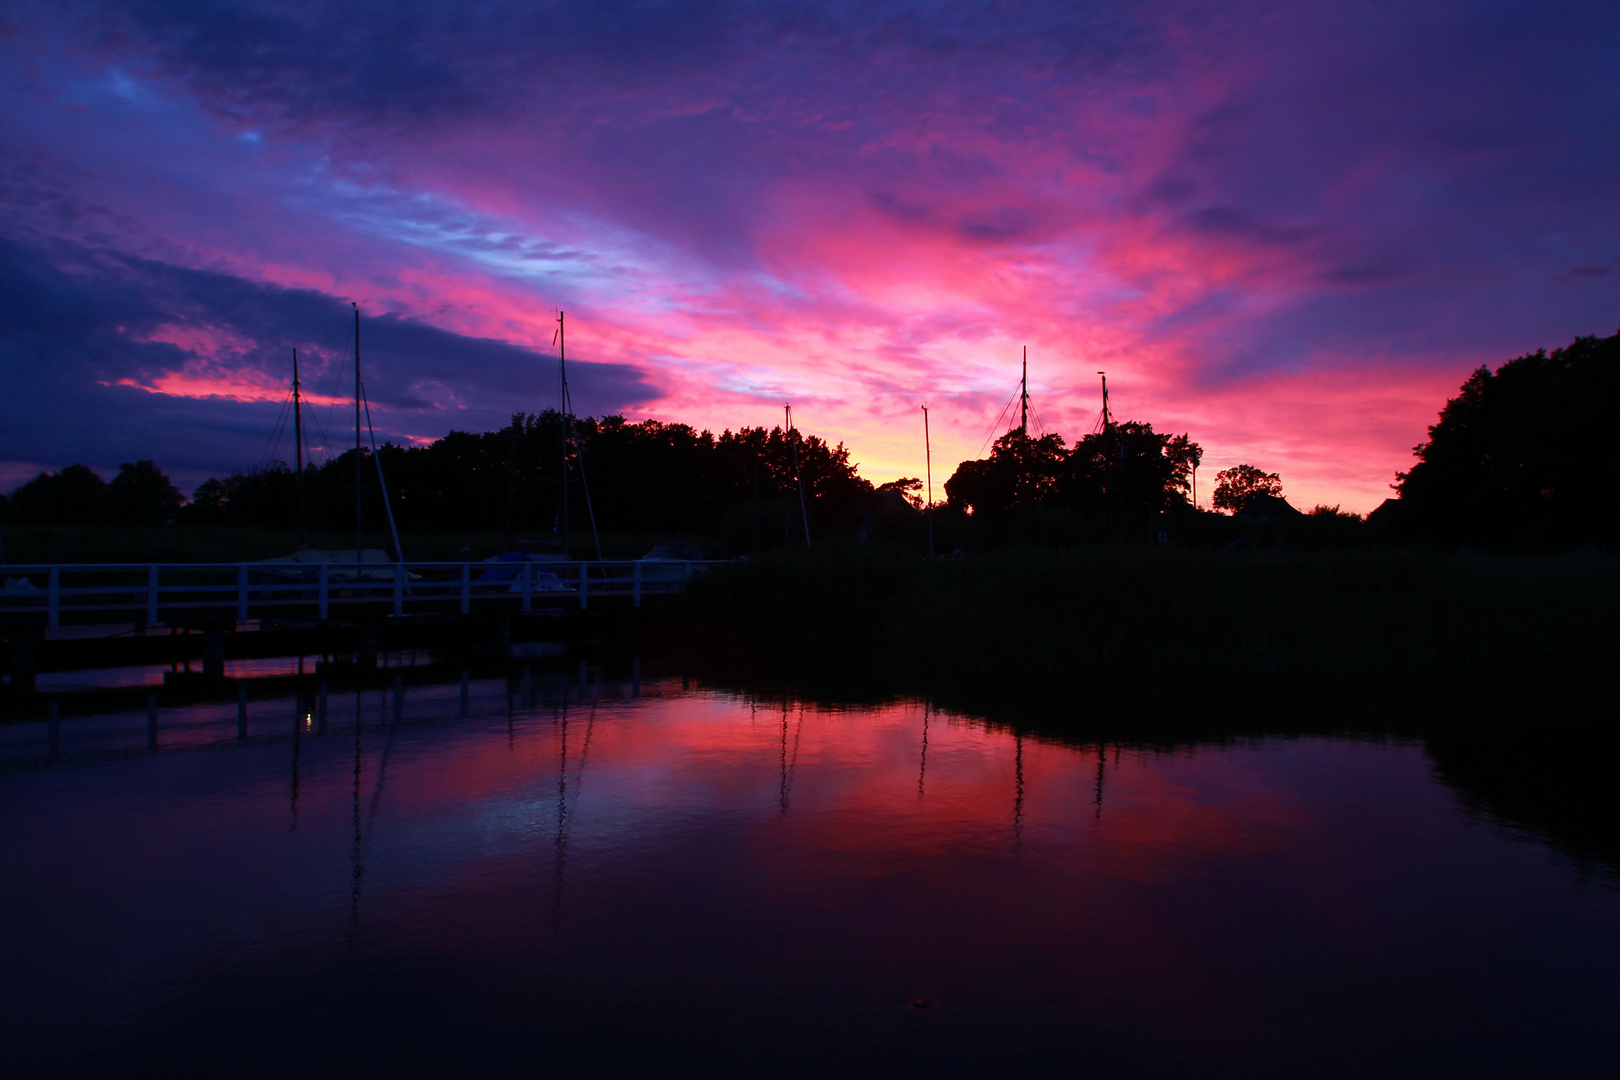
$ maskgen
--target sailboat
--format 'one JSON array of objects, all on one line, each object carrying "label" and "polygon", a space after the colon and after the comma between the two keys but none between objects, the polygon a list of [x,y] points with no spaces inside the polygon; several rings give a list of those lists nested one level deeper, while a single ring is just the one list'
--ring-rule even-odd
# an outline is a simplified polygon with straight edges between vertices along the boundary
[{"label": "sailboat", "polygon": [[[299,548],[291,554],[258,561],[257,565],[293,564],[307,566],[326,564],[336,566],[327,575],[328,584],[338,586],[392,584],[395,577],[394,563],[403,561],[401,546],[393,517],[384,474],[369,421],[369,404],[365,399],[361,368],[360,339],[360,312],[354,304],[355,434],[356,471],[355,488],[356,541],[353,549],[332,550],[308,548],[301,408],[301,390],[296,347],[293,351],[293,376],[292,391],[298,475]],[[363,514],[364,446],[362,438],[362,409],[366,415],[365,430],[371,431],[372,452],[395,556],[392,560],[383,549],[365,547],[363,543]],[[260,571],[266,584],[299,582],[313,584],[307,571],[288,572]],[[420,575],[406,575],[414,580]]]},{"label": "sailboat", "polygon": [[[512,541],[512,549],[483,560],[491,567],[481,572],[474,587],[479,591],[521,591],[520,575],[522,564],[571,561],[570,500],[570,473],[573,414],[566,367],[565,314],[559,309],[553,343],[559,350],[560,413],[562,421],[560,445],[560,544],[548,541]],[[583,454],[576,444],[571,458],[578,471],[598,560],[604,558],[584,466]],[[566,584],[552,571],[536,568],[528,571],[531,591],[574,591],[574,587]],[[508,515],[510,532],[511,495],[509,490]],[[550,550],[560,546],[560,553]]]}]

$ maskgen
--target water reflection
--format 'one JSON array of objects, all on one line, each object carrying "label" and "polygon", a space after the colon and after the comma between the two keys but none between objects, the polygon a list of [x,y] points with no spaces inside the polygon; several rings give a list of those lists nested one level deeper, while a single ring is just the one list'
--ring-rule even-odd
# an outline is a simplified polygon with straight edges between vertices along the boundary
[{"label": "water reflection", "polygon": [[1620,1044],[1607,1022],[1620,999],[1609,973],[1620,956],[1620,891],[1500,829],[1482,829],[1437,772],[1505,821],[1500,767],[1444,744],[1312,738],[1170,748],[1061,743],[903,701],[856,709],[683,689],[680,680],[604,680],[599,671],[526,666],[498,675],[455,669],[422,683],[389,671],[367,686],[317,680],[270,693],[107,714],[60,716],[0,730],[0,906],[19,916],[0,924],[0,1024],[11,1048],[7,1075],[326,1075],[700,1070],[710,1075],[986,1075],[1060,1068],[1098,1075],[1604,1074]]},{"label": "water reflection", "polygon": [[1547,840],[1587,873],[1610,878],[1620,876],[1620,792],[1613,780],[1614,764],[1620,757],[1620,730],[1611,719],[1596,721],[1534,722],[1473,732],[1455,731],[1428,739],[1424,748],[1440,779],[1457,791],[1467,809],[1511,830]]},{"label": "water reflection", "polygon": [[305,712],[303,700],[299,699],[296,703],[292,740],[292,754],[290,795],[289,799],[290,813],[289,832],[296,832],[298,819],[299,769],[303,735],[311,721],[310,715]]},{"label": "water reflection", "polygon": [[354,750],[352,812],[352,837],[350,855],[351,898],[348,931],[348,942],[352,946],[358,938],[362,881],[364,874],[362,855],[361,790],[363,771],[363,690],[357,689],[355,693]]}]

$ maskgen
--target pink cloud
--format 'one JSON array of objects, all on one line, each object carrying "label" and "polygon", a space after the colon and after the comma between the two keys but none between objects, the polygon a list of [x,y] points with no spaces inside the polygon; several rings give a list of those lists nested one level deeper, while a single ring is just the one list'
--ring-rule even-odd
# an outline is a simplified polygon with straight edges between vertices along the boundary
[{"label": "pink cloud", "polygon": [[[536,67],[527,41],[474,17],[407,64],[440,99],[377,69],[380,87],[330,77],[331,48],[366,50],[365,30],[279,42],[274,75],[242,69],[230,42],[165,30],[124,26],[113,52],[69,53],[54,29],[29,85],[14,140],[23,153],[7,220],[26,231],[359,302],[369,317],[391,315],[533,351],[526,389],[443,373],[410,384],[407,404],[378,406],[395,430],[425,439],[458,416],[540,408],[556,308],[569,311],[571,356],[639,371],[651,389],[630,412],[717,429],[777,422],[786,399],[805,429],[847,444],[872,480],[922,473],[919,405],[932,403],[936,483],[982,447],[1028,347],[1039,419],[1072,440],[1094,422],[1098,369],[1107,369],[1120,411],[1202,442],[1208,471],[1243,459],[1282,473],[1291,497],[1370,510],[1467,369],[1581,333],[1610,332],[1616,275],[1572,275],[1568,268],[1605,265],[1620,237],[1608,192],[1554,161],[1593,160],[1592,131],[1567,127],[1580,88],[1552,80],[1506,92],[1477,59],[1436,48],[1435,28],[1410,13],[1230,8],[1217,15],[1166,4],[1069,20],[992,19],[957,11],[926,32],[895,14],[811,26],[725,23],[674,51],[560,38]],[[252,352],[297,344],[334,359],[346,350],[346,326],[310,326],[303,342],[224,341],[188,325],[162,339],[193,358],[181,370],[127,377],[162,394],[267,400],[279,381]],[[1510,54],[1563,44],[1552,30],[1527,26],[1499,43]],[[1467,102],[1492,101],[1497,126]]]}]

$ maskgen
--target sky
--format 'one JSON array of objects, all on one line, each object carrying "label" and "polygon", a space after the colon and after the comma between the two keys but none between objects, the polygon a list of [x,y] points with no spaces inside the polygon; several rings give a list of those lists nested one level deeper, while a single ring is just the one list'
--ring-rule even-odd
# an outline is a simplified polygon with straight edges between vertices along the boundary
[{"label": "sky", "polygon": [[275,435],[297,348],[321,457],[351,439],[354,310],[377,437],[422,444],[453,430],[486,431],[559,402],[555,320],[563,310],[574,411],[729,428],[780,423],[785,402],[801,430],[843,443],[871,481],[924,474],[922,406],[929,406],[934,488],[1004,429],[1026,348],[1035,427],[1074,439],[1096,425],[1104,370],[1114,412],[1202,444],[1201,503],[1217,470],[1243,461],[1277,473],[1296,506],[1376,507],[1447,399],[1475,367],[1620,328],[1620,6],[1601,2],[1223,2],[501,3],[12,0],[0,26],[0,490],[76,461],[111,475],[122,461],[151,457],[188,490],[207,476],[292,457],[291,437]]}]

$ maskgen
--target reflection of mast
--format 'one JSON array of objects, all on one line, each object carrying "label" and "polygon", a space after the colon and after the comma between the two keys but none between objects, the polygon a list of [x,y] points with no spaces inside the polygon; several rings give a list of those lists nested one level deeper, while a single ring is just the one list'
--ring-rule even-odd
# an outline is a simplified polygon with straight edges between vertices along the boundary
[{"label": "reflection of mast", "polygon": [[292,762],[292,772],[290,796],[290,809],[291,817],[289,832],[296,832],[298,821],[299,772],[301,749],[301,737],[306,721],[306,713],[304,707],[304,699],[301,694],[298,699],[295,720]]},{"label": "reflection of mast", "polygon": [[789,703],[784,696],[781,730],[781,752],[780,813],[784,816],[789,807],[799,741],[802,734],[804,708],[801,702],[798,724],[795,727],[791,757],[789,754],[787,740]]},{"label": "reflection of mast", "polygon": [[567,755],[567,696],[565,687],[562,701],[560,721],[557,729],[559,733],[559,765],[556,836],[554,842],[555,847],[553,905],[553,937],[558,936],[560,925],[560,907],[567,849],[566,823],[567,819],[567,786],[566,777]]},{"label": "reflection of mast", "polygon": [[1024,792],[1024,782],[1022,760],[1022,737],[1021,732],[1015,732],[1015,791],[1014,814],[1015,846],[1021,845],[1022,810]]},{"label": "reflection of mast", "polygon": [[925,790],[924,784],[926,772],[926,760],[928,745],[929,702],[925,700],[923,718],[920,763],[918,790],[920,799],[924,796]]},{"label": "reflection of mast", "polygon": [[1095,809],[1094,820],[1099,820],[1102,805],[1106,762],[1105,755],[1105,745],[1099,742],[1097,753],[1097,774],[1095,790]]},{"label": "reflection of mast", "polygon": [[352,947],[358,939],[359,913],[363,879],[361,794],[362,780],[362,732],[363,690],[356,688],[355,744],[352,796],[351,905],[348,941]]},{"label": "reflection of mast", "polygon": [[789,702],[784,696],[781,724],[780,745],[780,774],[779,801],[781,813],[785,814],[788,804],[788,773],[787,750],[788,716]]},{"label": "reflection of mast", "polygon": [[561,739],[559,775],[558,830],[556,841],[557,856],[555,862],[553,900],[553,937],[558,936],[560,929],[560,912],[566,862],[568,834],[581,792],[594,726],[596,703],[593,699],[574,787],[572,805],[568,804],[566,779],[567,759],[566,726],[567,722],[565,691],[560,730]]},{"label": "reflection of mast", "polygon": [[367,822],[368,831],[374,832],[375,820],[380,806],[380,802],[386,783],[386,774],[394,738],[401,715],[403,692],[403,680],[401,675],[396,675],[394,685],[394,710],[379,765],[379,776],[372,797]]}]

